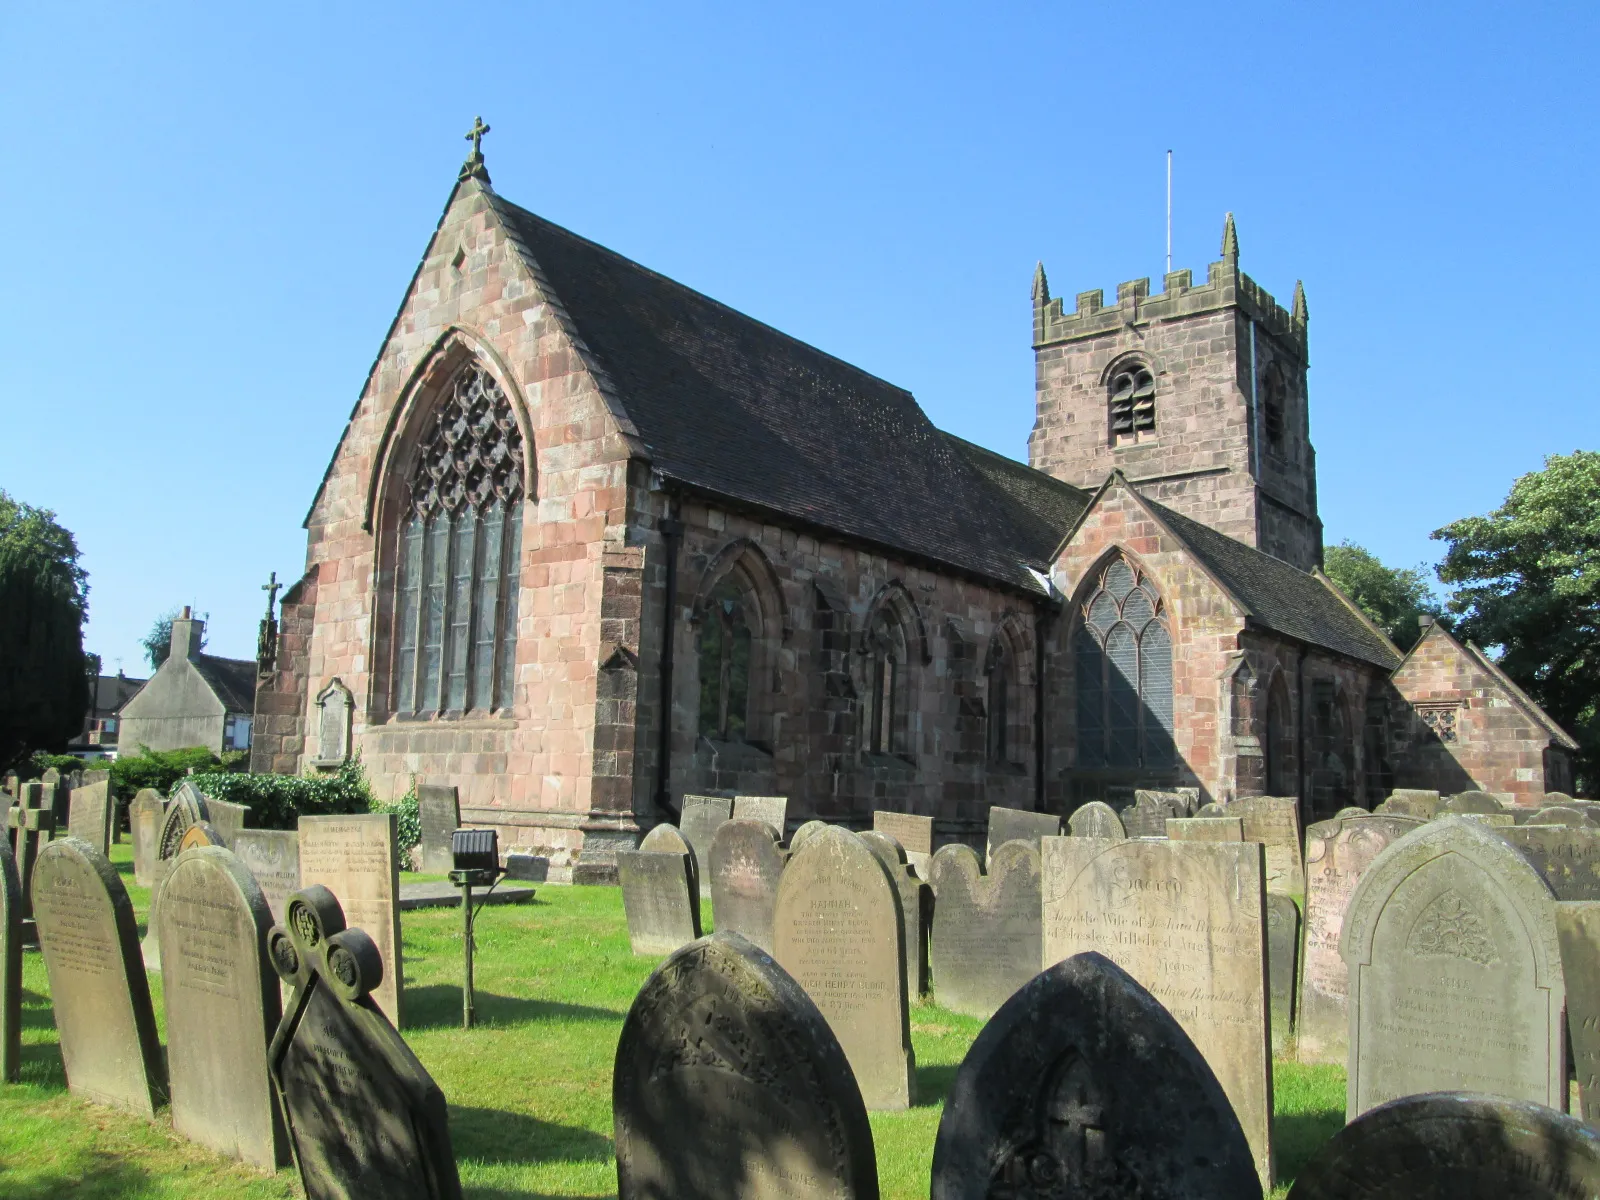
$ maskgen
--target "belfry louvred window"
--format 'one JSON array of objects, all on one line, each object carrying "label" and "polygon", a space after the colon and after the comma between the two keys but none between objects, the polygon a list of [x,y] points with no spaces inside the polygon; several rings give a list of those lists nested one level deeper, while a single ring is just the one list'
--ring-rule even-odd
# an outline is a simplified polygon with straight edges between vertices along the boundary
[{"label": "belfry louvred window", "polygon": [[1112,376],[1109,384],[1110,432],[1112,444],[1139,440],[1142,436],[1154,433],[1156,424],[1156,390],[1154,376],[1149,367],[1142,363],[1132,362],[1119,367]]},{"label": "belfry louvred window", "polygon": [[1074,638],[1079,764],[1084,767],[1117,768],[1150,768],[1171,766],[1174,758],[1172,648],[1164,605],[1151,580],[1141,578],[1129,562],[1119,556],[1106,567],[1082,610]]},{"label": "belfry louvred window", "polygon": [[514,674],[524,469],[523,440],[507,398],[492,376],[474,362],[457,373],[423,434],[409,482],[398,547],[394,708],[403,714],[502,710],[511,703]]}]

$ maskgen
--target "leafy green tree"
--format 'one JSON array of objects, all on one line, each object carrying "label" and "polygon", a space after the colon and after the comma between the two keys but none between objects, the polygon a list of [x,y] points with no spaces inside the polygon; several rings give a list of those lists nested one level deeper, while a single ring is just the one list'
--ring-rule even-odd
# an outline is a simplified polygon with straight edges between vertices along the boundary
[{"label": "leafy green tree", "polygon": [[[180,610],[174,609],[156,617],[150,630],[140,641],[152,670],[158,669],[169,656],[170,652],[172,627],[173,623],[180,615]],[[208,639],[202,632],[199,649],[204,649]]]},{"label": "leafy green tree", "polygon": [[72,534],[57,523],[52,512],[19,503],[0,490],[0,768],[18,764],[34,748],[59,749],[81,729],[90,698],[81,630],[87,613],[88,584]]},{"label": "leafy green tree", "polygon": [[1324,571],[1374,623],[1380,627],[1402,651],[1409,650],[1420,637],[1420,616],[1439,614],[1439,604],[1432,594],[1428,581],[1428,568],[1420,565],[1414,568],[1389,568],[1365,548],[1346,540],[1324,552]]},{"label": "leafy green tree", "polygon": [[1459,617],[1457,631],[1481,645],[1500,651],[1499,666],[1581,744],[1575,765],[1579,788],[1589,794],[1600,782],[1600,716],[1596,716],[1600,688],[1600,451],[1548,456],[1543,469],[1517,478],[1505,502],[1490,514],[1455,521],[1431,535],[1449,546],[1438,574],[1445,583],[1456,585],[1449,605]]}]

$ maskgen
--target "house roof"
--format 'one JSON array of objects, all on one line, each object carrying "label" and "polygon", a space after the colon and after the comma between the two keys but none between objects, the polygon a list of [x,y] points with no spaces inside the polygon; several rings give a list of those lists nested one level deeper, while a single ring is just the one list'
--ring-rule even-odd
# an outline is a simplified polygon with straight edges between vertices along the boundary
[{"label": "house roof", "polygon": [[253,713],[257,674],[257,664],[252,660],[238,660],[203,654],[193,657],[193,664],[229,713]]}]

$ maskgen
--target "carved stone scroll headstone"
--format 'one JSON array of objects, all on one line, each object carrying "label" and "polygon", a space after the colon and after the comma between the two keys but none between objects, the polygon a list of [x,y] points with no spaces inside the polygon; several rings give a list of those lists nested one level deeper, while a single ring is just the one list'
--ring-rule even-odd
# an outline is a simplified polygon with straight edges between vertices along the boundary
[{"label": "carved stone scroll headstone", "polygon": [[14,856],[9,846],[0,841],[0,1082],[15,1083],[19,1078],[23,944],[23,894]]},{"label": "carved stone scroll headstone", "polygon": [[958,844],[946,845],[933,857],[931,876],[936,898],[932,934],[932,970],[935,996],[941,1005],[951,1010],[987,1018],[1039,971],[1043,963],[1039,851],[1027,843],[1016,840],[997,848],[989,875],[984,875],[977,855],[970,847]]},{"label": "carved stone scroll headstone", "polygon": [[1090,837],[1115,840],[1127,837],[1126,830],[1115,809],[1102,801],[1089,801],[1074,811],[1067,820],[1071,836]]},{"label": "carved stone scroll headstone", "polygon": [[1129,838],[1166,836],[1166,820],[1184,815],[1173,798],[1164,793],[1140,790],[1135,793],[1135,801],[1118,814]]},{"label": "carved stone scroll headstone", "polygon": [[773,949],[773,922],[778,884],[784,865],[784,854],[773,831],[764,822],[730,821],[721,824],[712,840],[709,866],[711,895],[717,931],[738,933],[769,955]]},{"label": "carved stone scroll headstone", "polygon": [[129,807],[129,819],[133,850],[135,882],[140,886],[148,888],[154,885],[160,833],[165,804],[157,790],[146,788],[139,791]]},{"label": "carved stone scroll headstone", "polygon": [[903,847],[889,835],[875,829],[858,834],[875,853],[894,882],[900,895],[906,971],[906,987],[908,998],[924,995],[928,989],[928,934],[933,905],[933,892],[910,867]]},{"label": "carved stone scroll headstone", "polygon": [[699,938],[701,934],[698,891],[695,885],[692,853],[645,850],[617,850],[617,865],[631,947],[635,955],[666,955]]},{"label": "carved stone scroll headstone", "polygon": [[773,828],[781,840],[786,832],[788,798],[781,796],[758,796],[738,795],[733,798],[731,819],[763,821]]},{"label": "carved stone scroll headstone", "polygon": [[708,863],[712,840],[718,828],[731,817],[733,801],[726,798],[685,794],[679,821],[679,830],[694,852],[699,890],[702,899],[709,899],[709,875],[699,869],[701,864]]},{"label": "carved stone scroll headstone", "polygon": [[985,863],[992,861],[994,851],[1007,842],[1014,840],[1026,841],[1037,848],[1042,837],[1060,835],[1062,820],[1057,814],[1007,808],[998,805],[990,807]]},{"label": "carved stone scroll headstone", "polygon": [[433,874],[446,874],[454,868],[452,845],[453,833],[461,825],[458,790],[455,786],[419,785],[417,789],[418,817],[421,834],[418,849],[421,872]]},{"label": "carved stone scroll headstone", "polygon": [[396,1028],[403,1025],[402,955],[398,899],[398,864],[396,818],[394,814],[359,814],[342,816],[301,817],[299,823],[300,872],[303,885],[323,884],[338,897],[346,921],[371,936],[383,960],[382,978],[371,988],[374,1001]]},{"label": "carved stone scroll headstone", "polygon": [[109,779],[102,779],[96,783],[84,785],[71,790],[69,802],[68,834],[88,843],[103,855],[108,854],[112,839],[115,805],[111,792]]}]

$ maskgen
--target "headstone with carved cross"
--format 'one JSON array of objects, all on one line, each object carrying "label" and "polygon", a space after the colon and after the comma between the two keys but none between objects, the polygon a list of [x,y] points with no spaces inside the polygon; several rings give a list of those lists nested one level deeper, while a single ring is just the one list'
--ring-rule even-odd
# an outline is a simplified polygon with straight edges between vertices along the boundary
[{"label": "headstone with carved cross", "polygon": [[[23,910],[26,923],[32,921],[31,884],[34,867],[41,848],[41,840],[48,842],[55,828],[54,811],[45,805],[45,788],[40,782],[22,784],[20,802],[11,808],[9,814],[13,850],[23,895]],[[31,941],[31,925],[25,935]]]}]

